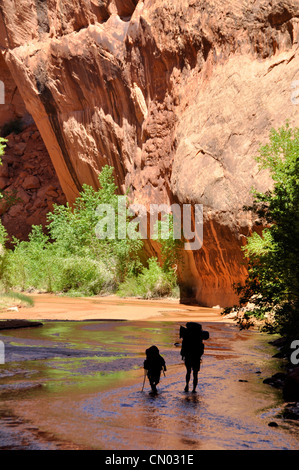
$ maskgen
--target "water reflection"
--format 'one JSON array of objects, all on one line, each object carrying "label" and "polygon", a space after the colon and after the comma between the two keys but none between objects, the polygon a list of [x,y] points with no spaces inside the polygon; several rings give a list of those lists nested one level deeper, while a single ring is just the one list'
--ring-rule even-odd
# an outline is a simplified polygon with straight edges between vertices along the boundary
[{"label": "water reflection", "polygon": [[[139,413],[144,417],[142,422],[144,431],[144,439],[153,443],[153,448],[162,449],[165,447],[169,449],[186,449],[184,448],[194,449],[200,447],[200,431],[202,427],[201,410],[202,397],[199,393],[195,393],[175,392],[171,390],[161,391],[158,395],[146,394],[143,398]],[[148,434],[152,435],[149,439]]]},{"label": "water reflection", "polygon": [[[0,443],[4,447],[60,448],[125,449],[241,449],[248,448],[261,449],[299,448],[297,437],[279,428],[274,430],[267,426],[271,410],[279,401],[278,392],[262,384],[263,378],[270,375],[277,366],[277,360],[271,359],[272,351],[267,349],[268,339],[250,332],[240,333],[230,325],[204,325],[211,333],[211,339],[207,343],[197,393],[183,393],[185,382],[185,367],[174,344],[178,338],[179,325],[175,323],[110,322],[56,323],[52,322],[37,330],[7,332],[4,336],[11,359],[0,370],[0,392],[3,409],[11,410],[5,415],[0,413],[1,433]],[[151,395],[148,381],[142,393],[144,351],[150,344],[157,344],[167,364],[166,377],[161,377],[157,395]],[[22,354],[22,360],[13,360]],[[262,374],[257,375],[256,370],[261,370]],[[240,378],[249,382],[239,382]],[[25,432],[26,440],[21,439]]]},{"label": "water reflection", "polygon": [[201,411],[202,397],[197,391],[196,393],[190,393],[184,394],[178,404],[177,411],[178,414],[183,414],[184,418],[183,423],[180,423],[180,427],[185,425],[185,435],[180,438],[181,443],[181,447],[194,449],[198,449],[201,447],[200,438],[201,431],[203,423],[201,417]]}]

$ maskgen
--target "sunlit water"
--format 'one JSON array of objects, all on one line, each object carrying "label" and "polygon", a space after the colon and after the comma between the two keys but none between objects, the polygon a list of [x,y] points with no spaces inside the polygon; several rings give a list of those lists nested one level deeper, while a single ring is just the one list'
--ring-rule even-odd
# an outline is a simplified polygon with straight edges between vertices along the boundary
[{"label": "sunlit water", "polygon": [[[170,450],[221,449],[299,449],[299,429],[296,423],[277,418],[282,403],[281,392],[263,383],[263,379],[280,370],[281,362],[271,357],[276,351],[269,343],[270,337],[253,331],[240,332],[233,324],[203,323],[203,327],[211,333],[205,351],[196,394],[183,392],[185,371],[179,352],[180,348],[174,344],[179,341],[179,326],[184,323],[119,321],[113,322],[48,322],[39,328],[1,331],[0,340],[4,341],[6,363],[0,366],[0,449],[166,449]],[[158,386],[159,394],[152,397],[147,380],[142,393],[144,350],[155,343],[166,361],[168,369]],[[268,427],[269,421],[276,421],[278,427]]]}]

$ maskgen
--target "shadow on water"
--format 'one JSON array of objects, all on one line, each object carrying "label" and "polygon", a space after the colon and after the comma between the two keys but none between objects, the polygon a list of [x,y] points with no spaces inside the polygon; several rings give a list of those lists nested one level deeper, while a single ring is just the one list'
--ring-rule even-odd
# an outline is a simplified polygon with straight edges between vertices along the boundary
[{"label": "shadow on water", "polygon": [[[298,449],[298,428],[286,425],[276,415],[281,403],[281,393],[262,383],[264,378],[279,370],[281,363],[272,357],[274,350],[268,343],[270,338],[252,331],[240,332],[234,325],[211,323],[202,324],[210,333],[199,378],[197,393],[184,393],[185,368],[180,359],[179,348],[174,346],[178,339],[180,323],[166,322],[48,322],[41,328],[1,332],[0,339],[5,342],[7,362],[0,367],[0,448],[68,449],[201,449]],[[142,392],[144,351],[152,344],[157,344],[167,364],[166,377],[161,377],[157,395],[151,395],[148,380]],[[280,424],[277,428],[270,428],[267,423],[274,419]]]}]

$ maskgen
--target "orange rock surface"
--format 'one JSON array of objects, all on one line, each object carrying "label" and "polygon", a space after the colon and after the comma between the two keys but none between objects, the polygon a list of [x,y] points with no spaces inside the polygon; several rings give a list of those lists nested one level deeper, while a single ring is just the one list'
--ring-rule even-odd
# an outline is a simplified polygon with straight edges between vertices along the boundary
[{"label": "orange rock surface", "polygon": [[0,46],[4,58],[28,111],[33,117],[53,163],[63,191],[70,202],[74,201],[84,182],[97,187],[97,175],[105,163],[114,166],[117,183],[123,192],[129,188],[132,201],[144,204],[159,203],[200,203],[204,205],[204,241],[202,250],[185,252],[185,261],[180,268],[182,282],[182,299],[192,298],[205,306],[233,304],[237,299],[231,285],[244,279],[246,275],[241,249],[244,238],[252,229],[255,221],[241,209],[250,202],[250,188],[254,185],[263,191],[272,185],[267,174],[259,171],[253,158],[262,142],[266,142],[271,128],[281,126],[287,118],[292,125],[298,125],[298,103],[294,96],[294,86],[299,77],[298,41],[299,21],[299,5],[297,0],[227,0],[144,0],[107,0],[99,3],[92,0],[56,1],[24,0],[20,1],[2,0],[0,19]]}]

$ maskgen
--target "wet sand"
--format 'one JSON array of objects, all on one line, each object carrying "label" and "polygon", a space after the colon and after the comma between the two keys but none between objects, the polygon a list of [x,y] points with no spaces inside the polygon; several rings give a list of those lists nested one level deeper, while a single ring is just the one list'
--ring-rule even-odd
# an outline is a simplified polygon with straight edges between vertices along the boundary
[{"label": "wet sand", "polygon": [[[181,305],[177,300],[149,301],[114,297],[90,298],[70,298],[51,295],[34,295],[35,307],[0,313],[0,319],[25,319],[42,321],[43,327],[0,330],[0,339],[5,345],[5,364],[0,366],[0,449],[52,449],[157,450],[240,449],[299,450],[299,427],[292,422],[278,417],[282,405],[281,392],[263,383],[263,379],[282,369],[282,361],[272,357],[276,350],[268,343],[273,337],[253,330],[240,331],[233,321],[227,321],[220,313],[220,309]],[[205,351],[196,394],[184,393],[185,368],[180,356],[179,326],[190,320],[199,321],[210,333],[210,339],[205,342]],[[151,396],[147,379],[142,393],[144,350],[152,344],[157,344],[167,364],[166,377],[161,377],[158,396]],[[276,421],[277,427],[268,427],[270,421]]]},{"label": "wet sand", "polygon": [[90,320],[113,320],[150,321],[154,320],[169,321],[188,321],[231,322],[222,316],[220,308],[209,308],[180,304],[178,300],[167,299],[165,300],[145,300],[128,298],[123,299],[116,296],[98,297],[70,297],[47,294],[30,295],[34,302],[34,307],[20,307],[18,311],[8,310],[0,312],[0,320],[15,319],[46,320],[71,320],[75,321]]},{"label": "wet sand", "polygon": [[[281,361],[272,357],[276,350],[269,343],[269,336],[255,331],[239,331],[233,323],[201,322],[210,333],[210,339],[205,342],[205,351],[196,394],[184,392],[185,367],[180,358],[179,331],[182,321],[55,321],[45,322],[42,327],[0,331],[0,338],[5,344],[6,362],[0,369],[0,449],[34,449],[181,450],[249,449],[292,450],[299,449],[299,429],[289,421],[278,417],[282,401],[280,391],[264,384],[263,379],[280,370]],[[151,396],[148,380],[142,393],[144,350],[152,344],[157,344],[167,364],[166,377],[162,376],[157,396]],[[270,421],[276,421],[277,428],[267,426]]]}]

